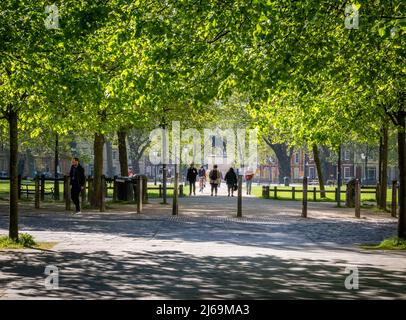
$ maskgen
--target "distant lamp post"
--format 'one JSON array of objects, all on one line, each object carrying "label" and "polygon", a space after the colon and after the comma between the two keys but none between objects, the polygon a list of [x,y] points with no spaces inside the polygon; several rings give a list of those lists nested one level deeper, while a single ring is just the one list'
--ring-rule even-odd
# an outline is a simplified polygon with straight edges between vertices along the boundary
[{"label": "distant lamp post", "polygon": [[309,172],[306,171],[308,171],[309,163],[308,155],[305,152],[304,157],[304,166],[303,171],[304,169],[303,176],[304,177],[310,178],[309,177]]},{"label": "distant lamp post", "polygon": [[361,159],[364,160],[364,180],[366,183],[367,179],[367,158],[366,154],[362,153],[361,154]]},{"label": "distant lamp post", "polygon": [[[184,146],[183,149],[183,153],[185,156],[184,161],[187,167],[188,162],[189,158],[188,160],[189,148],[186,146]],[[182,177],[182,170],[181,166],[182,156],[181,156],[179,168],[180,172],[180,176]]]}]

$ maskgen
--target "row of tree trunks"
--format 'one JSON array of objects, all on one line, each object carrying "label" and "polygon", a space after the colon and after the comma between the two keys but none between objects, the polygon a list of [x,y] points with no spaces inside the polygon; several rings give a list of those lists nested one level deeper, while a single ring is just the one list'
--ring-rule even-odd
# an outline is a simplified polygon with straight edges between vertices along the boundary
[{"label": "row of tree trunks", "polygon": [[127,137],[129,149],[129,157],[131,160],[131,162],[133,173],[140,173],[140,168],[139,163],[142,156],[149,145],[150,144],[148,131],[142,128],[131,129],[131,131],[127,132]]},{"label": "row of tree trunks", "polygon": [[317,170],[317,174],[319,183],[320,191],[321,198],[325,198],[326,194],[325,191],[324,178],[322,170],[321,164],[318,147],[315,143],[312,147],[314,159],[316,166]]},{"label": "row of tree trunks", "polygon": [[398,132],[398,153],[399,175],[399,209],[398,232],[398,237],[406,239],[406,147],[405,143],[406,136],[405,132],[406,128],[405,120],[406,112],[402,111],[397,112]]},{"label": "row of tree trunks", "polygon": [[337,206],[340,207],[341,205],[341,190],[342,178],[341,180],[342,174],[342,163],[341,158],[342,160],[341,153],[341,144],[338,148],[338,153],[337,172],[337,196],[336,194],[337,202]]},{"label": "row of tree trunks", "polygon": [[120,175],[123,176],[128,176],[128,163],[127,150],[126,139],[127,133],[125,129],[122,129],[117,132],[118,140],[119,157],[120,169]]},{"label": "row of tree trunks", "polygon": [[[55,134],[55,141],[54,160],[54,177],[57,178],[58,178],[58,174],[59,156],[59,135],[57,134]],[[59,181],[57,180],[55,180],[54,185],[54,198],[55,200],[59,200]]]},{"label": "row of tree trunks", "polygon": [[278,167],[279,175],[278,179],[280,184],[284,183],[284,177],[288,177],[290,181],[291,179],[291,163],[292,151],[288,146],[287,144],[283,143],[272,143],[272,142],[271,138],[264,138],[264,140],[267,144],[274,152],[277,158],[278,162]]},{"label": "row of tree trunks", "polygon": [[103,173],[103,151],[105,140],[104,135],[100,133],[96,133],[94,137],[94,175],[93,190],[92,197],[90,200],[91,206],[94,208],[99,208],[101,203],[101,196],[100,198],[101,191],[101,177]]},{"label": "row of tree trunks", "polygon": [[381,131],[379,151],[379,186],[378,207],[386,211],[387,193],[387,180],[388,171],[387,173],[388,161],[388,129],[387,125],[383,125]]},{"label": "row of tree trunks", "polygon": [[112,142],[110,141],[106,141],[106,151],[107,169],[107,175],[108,177],[112,177],[114,176],[113,167],[113,155]]},{"label": "row of tree trunks", "polygon": [[18,231],[19,233],[18,224],[19,217],[18,208],[18,192],[19,194],[18,185],[18,112],[13,110],[12,107],[7,116],[9,127],[10,156],[9,168],[10,172],[10,209],[9,213],[10,215],[9,236],[13,241],[18,241]]}]

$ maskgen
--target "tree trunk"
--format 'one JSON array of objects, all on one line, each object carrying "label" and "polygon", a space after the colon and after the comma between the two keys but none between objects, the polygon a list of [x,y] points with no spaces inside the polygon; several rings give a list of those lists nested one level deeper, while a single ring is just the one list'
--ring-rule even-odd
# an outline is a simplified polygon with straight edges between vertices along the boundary
[{"label": "tree trunk", "polygon": [[106,141],[106,148],[107,166],[107,175],[108,177],[112,177],[114,176],[113,169],[113,160],[112,153],[113,153],[112,149],[112,145],[111,141]]},{"label": "tree trunk", "polygon": [[288,149],[288,146],[285,144],[280,143],[276,144],[269,144],[269,145],[273,150],[278,160],[279,182],[280,184],[284,183],[284,177],[288,177],[290,181],[291,179],[291,154]]},{"label": "tree trunk", "polygon": [[386,210],[387,192],[387,181],[388,153],[388,129],[387,125],[384,125],[382,129],[382,144],[380,147],[381,151],[380,168],[380,178],[379,182],[380,188],[380,194],[379,198],[380,202],[378,205],[381,209]]},{"label": "tree trunk", "polygon": [[103,173],[103,150],[105,139],[103,134],[96,133],[94,140],[94,173],[93,190],[91,202],[91,206],[94,208],[99,208],[101,203],[101,177]]},{"label": "tree trunk", "polygon": [[34,158],[30,149],[27,149],[26,152],[27,163],[28,169],[28,176],[34,178],[36,174],[36,169],[35,165]]},{"label": "tree trunk", "polygon": [[128,176],[128,158],[127,153],[126,138],[127,132],[123,129],[122,129],[117,132],[118,138],[119,157],[120,167],[120,175],[123,176]]},{"label": "tree trunk", "polygon": [[317,172],[319,183],[321,198],[325,198],[325,192],[324,179],[322,170],[321,165],[318,148],[316,144],[313,144],[312,149],[313,149],[313,153],[315,164],[316,164]]},{"label": "tree trunk", "polygon": [[330,149],[324,146],[322,146],[318,148],[319,150],[319,157],[320,159],[323,176],[325,180],[332,179],[333,179],[333,176],[329,175],[331,174],[330,167],[331,169],[331,163],[328,159],[330,155]]},{"label": "tree trunk", "polygon": [[55,200],[59,200],[59,186],[58,175],[59,155],[59,137],[57,133],[55,136],[55,141],[54,160],[54,179],[55,177],[54,186],[54,198]]},{"label": "tree trunk", "polygon": [[11,111],[8,115],[9,128],[10,150],[10,160],[9,164],[10,176],[10,212],[9,236],[13,241],[18,241],[18,180],[18,119],[18,113],[15,111]]},{"label": "tree trunk", "polygon": [[341,205],[341,192],[342,176],[342,172],[341,149],[341,144],[338,149],[338,153],[337,172],[337,193],[338,191],[337,198],[337,206],[340,207]]},{"label": "tree trunk", "polygon": [[134,174],[140,174],[140,161],[141,157],[136,158],[133,162],[133,170]]},{"label": "tree trunk", "polygon": [[382,172],[383,154],[383,144],[382,129],[384,128],[381,128],[381,131],[379,139],[379,150],[378,169],[378,174],[377,193],[377,205],[380,209],[381,207],[381,203],[380,199],[381,195],[380,189],[378,187],[381,185],[382,181]]},{"label": "tree trunk", "polygon": [[398,129],[398,151],[399,173],[399,209],[398,232],[398,237],[406,240],[406,147],[405,142],[406,136],[405,131],[406,127],[405,124],[405,120],[406,112],[399,111],[397,115]]}]

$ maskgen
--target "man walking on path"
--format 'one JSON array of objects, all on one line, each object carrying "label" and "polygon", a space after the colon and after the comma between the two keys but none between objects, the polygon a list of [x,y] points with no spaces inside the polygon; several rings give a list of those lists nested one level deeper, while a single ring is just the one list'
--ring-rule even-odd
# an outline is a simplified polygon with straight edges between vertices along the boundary
[{"label": "man walking on path", "polygon": [[83,167],[79,164],[79,159],[75,157],[75,158],[72,159],[72,165],[70,171],[71,196],[71,198],[76,208],[76,214],[81,214],[79,197],[85,183],[85,176]]},{"label": "man walking on path", "polygon": [[214,165],[212,170],[210,171],[209,176],[211,187],[211,196],[213,196],[213,191],[215,191],[215,196],[217,196],[218,188],[219,185],[221,181],[221,173],[218,169],[218,165]]},{"label": "man walking on path", "polygon": [[189,196],[191,196],[192,192],[192,188],[193,190],[193,194],[196,195],[195,190],[196,178],[198,174],[197,169],[195,168],[193,163],[192,163],[189,168],[187,172],[187,180],[189,183],[190,187]]}]

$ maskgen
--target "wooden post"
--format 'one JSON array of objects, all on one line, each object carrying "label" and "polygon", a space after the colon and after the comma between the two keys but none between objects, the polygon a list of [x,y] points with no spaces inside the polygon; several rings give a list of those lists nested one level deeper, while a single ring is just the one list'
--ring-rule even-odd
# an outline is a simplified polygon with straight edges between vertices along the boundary
[{"label": "wooden post", "polygon": [[163,197],[162,196],[162,186],[163,185],[159,184],[159,198]]},{"label": "wooden post", "polygon": [[38,209],[40,208],[40,181],[38,180],[41,178],[37,175],[35,178],[35,208]]},{"label": "wooden post", "polygon": [[179,186],[179,196],[182,197],[184,196],[184,185],[182,184],[180,185]]},{"label": "wooden post", "polygon": [[242,185],[243,177],[244,176],[240,175],[238,177],[238,192],[237,209],[237,217],[242,217]]},{"label": "wooden post", "polygon": [[81,192],[81,206],[83,209],[84,204],[85,206],[86,200],[86,176],[85,179],[82,191]]},{"label": "wooden post", "polygon": [[43,201],[45,200],[45,175],[43,174],[41,175],[40,192],[40,200]]},{"label": "wooden post", "polygon": [[22,176],[20,175],[18,175],[18,198],[20,201],[21,197],[21,188]]},{"label": "wooden post", "polygon": [[270,188],[269,186],[263,186],[262,189],[262,197],[267,199],[269,198]]},{"label": "wooden post", "polygon": [[356,218],[360,218],[361,200],[361,195],[360,180],[358,179],[356,179],[355,184],[355,216]]},{"label": "wooden post", "polygon": [[393,180],[392,183],[392,198],[391,211],[391,215],[392,217],[396,217],[397,215],[397,202],[398,198],[397,191],[398,186],[397,184],[397,180]]},{"label": "wooden post", "polygon": [[178,190],[179,178],[179,174],[177,171],[175,174],[174,188],[173,193],[173,200],[172,211],[172,215],[178,215]]},{"label": "wooden post", "polygon": [[53,179],[55,179],[54,182],[54,188],[53,199],[56,200],[60,200],[60,189],[59,180],[58,176]]},{"label": "wooden post", "polygon": [[102,175],[101,178],[100,195],[100,212],[104,212],[106,211],[105,200],[106,181],[105,175]]},{"label": "wooden post", "polygon": [[277,186],[274,186],[274,199],[277,199]]},{"label": "wooden post", "polygon": [[[163,200],[162,202],[163,204],[167,204],[167,165],[165,164],[163,164],[163,189],[162,196]],[[165,149],[164,152],[165,154]],[[165,157],[164,158],[165,160]]]},{"label": "wooden post", "polygon": [[296,190],[295,192],[295,187],[292,187],[292,200],[295,200],[295,194]]},{"label": "wooden post", "polygon": [[316,187],[313,187],[313,196],[315,202],[317,199],[317,194]]},{"label": "wooden post", "polygon": [[376,186],[376,192],[375,197],[376,195],[376,200],[378,207],[380,204],[380,183],[378,182]]},{"label": "wooden post", "polygon": [[87,197],[89,201],[90,202],[93,196],[93,190],[94,192],[93,183],[93,178],[92,176],[88,176],[88,192]]},{"label": "wooden post", "polygon": [[105,178],[104,182],[105,184],[105,189],[104,187],[105,196],[104,194],[105,198],[108,198],[108,182],[106,178]]},{"label": "wooden post", "polygon": [[56,200],[60,200],[60,188],[58,175],[56,178],[55,176],[54,185],[54,190],[53,199]]},{"label": "wooden post", "polygon": [[114,176],[113,181],[113,201],[117,201],[117,180],[116,182],[117,176]]},{"label": "wooden post", "polygon": [[307,218],[307,197],[308,181],[306,175],[303,179],[303,192],[302,209],[302,217]]},{"label": "wooden post", "polygon": [[143,175],[142,178],[142,200],[143,204],[147,204],[148,202],[148,180],[147,176]]},{"label": "wooden post", "polygon": [[66,175],[64,177],[64,186],[65,204],[65,209],[66,211],[70,211],[71,210],[71,206],[70,183],[70,177]]},{"label": "wooden post", "polygon": [[137,213],[142,213],[142,183],[141,176],[137,176],[136,179],[136,197],[137,209]]},{"label": "wooden post", "polygon": [[336,186],[335,191],[335,201],[338,202],[339,196],[340,196],[338,192],[338,188]]}]

